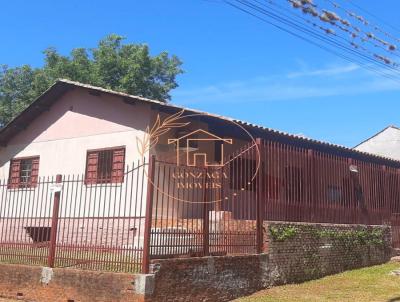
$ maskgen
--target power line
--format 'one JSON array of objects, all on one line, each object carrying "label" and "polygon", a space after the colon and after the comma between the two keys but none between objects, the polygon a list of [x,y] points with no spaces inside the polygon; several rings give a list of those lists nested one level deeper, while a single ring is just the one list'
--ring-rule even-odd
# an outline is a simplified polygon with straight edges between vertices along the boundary
[{"label": "power line", "polygon": [[246,0],[233,0],[240,3],[259,12],[275,20],[285,24],[297,30],[301,31],[306,34],[311,34],[315,38],[324,42],[327,42],[332,45],[340,48],[345,51],[362,59],[379,65],[383,68],[388,68],[394,71],[400,71],[393,67],[375,59],[370,57],[355,49],[339,42],[326,35],[322,35],[318,32],[313,29],[311,30],[305,27],[299,22],[295,21],[291,18],[283,18],[280,16],[270,12]]},{"label": "power line", "polygon": [[[355,63],[360,66],[375,73],[398,82],[400,81],[392,74],[388,74],[387,71],[395,72],[399,71],[391,66],[390,67],[379,61],[373,59],[363,54],[345,46],[334,40],[328,38],[318,33],[318,34],[310,30],[286,20],[272,13],[267,11],[260,7],[248,1],[238,0],[232,0],[243,5],[241,6],[236,4],[231,1],[224,0],[225,3],[254,17],[292,35],[340,57],[350,62]],[[268,20],[249,10],[249,8],[254,11],[255,10],[260,14],[264,15],[280,23],[290,27],[295,30],[311,35],[315,39],[326,42],[332,46],[341,48],[341,51],[336,51],[306,37],[282,26]],[[346,53],[356,57],[361,60],[370,62],[381,67],[385,72],[370,65],[342,53],[343,49],[345,53]],[[243,8],[244,4],[248,9]]]},{"label": "power line", "polygon": [[[284,7],[271,0],[267,0],[267,2],[263,3],[262,4],[265,5],[269,5],[269,8],[272,9],[271,6],[272,5],[279,8],[281,11],[285,11],[307,23],[318,26],[317,24],[301,16],[300,16],[287,8]],[[385,48],[369,40],[367,41],[374,46],[384,50],[392,55],[396,55],[395,56],[400,58],[400,55],[399,55],[395,53],[391,52]],[[345,41],[349,44],[353,43],[339,35],[330,33],[340,39]],[[343,31],[343,28],[339,27],[336,23],[332,24],[334,25]],[[324,0],[330,2],[328,3],[333,3],[329,0]],[[368,34],[362,31],[360,31],[366,35]],[[321,27],[319,26],[320,29],[326,30]],[[256,2],[261,4],[260,2],[256,0]]]},{"label": "power line", "polygon": [[382,18],[373,13],[372,13],[367,10],[363,8],[359,5],[355,4],[354,2],[350,0],[345,0],[349,3],[360,10],[369,15],[377,20],[378,20],[388,26],[400,33],[400,29],[392,25],[388,22],[386,21]]},{"label": "power line", "polygon": [[[381,39],[376,40],[381,44],[375,43],[370,38],[368,33],[357,27],[351,24],[347,24],[347,26],[358,32],[357,33],[357,37],[359,32],[360,33],[364,34],[364,39],[367,38],[366,41],[374,46],[383,50],[391,55],[396,55],[394,56],[400,57],[397,53],[395,53],[396,49],[392,50],[389,50],[388,47],[390,44],[396,48],[393,44],[388,42]],[[356,14],[343,7],[335,2],[331,0],[323,0],[336,8],[343,10],[347,15],[352,17],[352,18],[356,19],[359,17]],[[374,30],[378,31],[387,37],[397,42],[400,42],[400,39],[387,32],[382,30],[379,26],[372,23],[368,21],[368,25],[374,25]],[[343,31],[347,31],[346,29],[339,25],[335,23],[331,24]],[[385,47],[380,45],[386,42]],[[350,29],[348,32],[353,33]],[[271,0],[269,0],[269,2],[274,2]],[[313,6],[318,7],[317,4]]]},{"label": "power line", "polygon": [[292,19],[288,19],[272,13],[246,0],[232,0],[240,3],[245,6],[258,12],[269,17],[274,20],[284,24],[296,30],[304,33],[311,36],[316,39],[329,44],[332,46],[340,48],[342,52],[343,51],[364,61],[367,61],[387,70],[389,69],[393,72],[397,72],[400,71],[392,66],[389,66],[366,55],[352,48],[342,44],[331,38],[320,34],[320,33],[315,31],[315,29],[310,30],[301,25],[299,25],[289,20],[294,20]]}]

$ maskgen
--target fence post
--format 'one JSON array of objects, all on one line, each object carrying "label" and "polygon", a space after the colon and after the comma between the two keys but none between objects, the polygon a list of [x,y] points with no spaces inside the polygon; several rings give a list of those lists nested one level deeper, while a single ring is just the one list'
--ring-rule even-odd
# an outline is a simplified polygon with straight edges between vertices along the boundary
[{"label": "fence post", "polygon": [[262,253],[263,249],[263,218],[264,216],[262,212],[263,198],[262,199],[263,193],[263,180],[264,174],[262,162],[263,146],[262,140],[258,137],[256,140],[257,147],[260,155],[260,168],[256,177],[257,183],[256,181],[257,186],[256,195],[256,250],[258,254]]},{"label": "fence post", "polygon": [[354,164],[354,162],[352,158],[348,158],[348,167],[350,175],[350,183],[349,202],[349,206],[351,207],[355,205],[356,209],[354,215],[352,215],[352,222],[356,221],[357,224],[361,224],[363,223],[362,219],[362,215],[359,202],[357,198],[357,194],[356,190],[358,189],[357,186],[358,181],[357,179],[356,170],[352,171],[351,168]]},{"label": "fence post", "polygon": [[[382,166],[383,172],[383,178],[384,183],[383,198],[384,200],[383,205],[380,205],[385,209],[387,209],[390,214],[390,204],[388,204],[388,201],[391,199],[390,194],[390,185],[388,182],[388,170],[386,165],[384,165]],[[368,214],[368,224],[371,224],[371,221],[369,213]],[[386,212],[385,214],[381,214],[382,216],[385,215],[386,217]],[[383,220],[382,218],[381,221]]]},{"label": "fence post", "polygon": [[208,196],[209,192],[208,187],[208,168],[206,168],[205,171],[203,197],[203,255],[208,257],[209,253],[209,215]]},{"label": "fence post", "polygon": [[[48,267],[54,268],[56,249],[57,234],[58,228],[59,213],[60,201],[60,191],[55,191],[54,194],[53,210],[51,224],[50,242],[49,245],[48,263]],[[58,174],[57,176],[56,174],[56,183],[61,183],[62,181],[62,175]]]},{"label": "fence post", "polygon": [[309,166],[309,176],[308,178],[309,182],[308,187],[309,193],[310,213],[310,219],[311,223],[316,221],[317,213],[317,203],[315,199],[316,194],[315,189],[316,185],[315,180],[315,161],[314,150],[312,149],[308,149],[307,152],[309,163],[308,168]]},{"label": "fence post", "polygon": [[142,266],[142,273],[146,274],[149,273],[150,258],[151,238],[152,219],[153,205],[154,186],[155,176],[155,157],[156,156],[152,155],[149,162],[148,177],[147,187],[146,204],[145,222],[144,233],[143,253]]}]

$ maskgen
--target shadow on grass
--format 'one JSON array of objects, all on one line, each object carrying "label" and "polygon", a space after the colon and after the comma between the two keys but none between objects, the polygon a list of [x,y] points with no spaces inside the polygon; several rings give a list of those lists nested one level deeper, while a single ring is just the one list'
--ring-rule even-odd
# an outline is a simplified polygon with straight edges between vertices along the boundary
[{"label": "shadow on grass", "polygon": [[399,302],[400,300],[400,296],[396,297],[395,297],[388,300],[385,302]]}]

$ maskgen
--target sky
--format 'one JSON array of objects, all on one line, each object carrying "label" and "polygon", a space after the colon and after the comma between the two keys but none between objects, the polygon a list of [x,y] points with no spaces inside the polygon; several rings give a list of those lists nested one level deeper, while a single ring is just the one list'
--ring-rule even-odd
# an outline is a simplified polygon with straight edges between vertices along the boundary
[{"label": "sky", "polygon": [[[183,62],[184,74],[177,77],[179,87],[171,92],[172,103],[242,120],[283,131],[333,143],[352,147],[389,125],[400,125],[400,84],[372,73],[266,24],[216,0],[168,0],[86,1],[15,0],[0,2],[0,64],[15,66],[26,64],[40,67],[43,63],[43,50],[51,45],[66,56],[75,47],[95,47],[98,40],[111,33],[123,35],[128,43],[147,43],[154,55],[165,50],[178,56]],[[394,26],[400,28],[398,13],[400,6],[399,0],[370,1],[352,0],[357,4]],[[400,36],[400,31],[386,27],[393,34]],[[286,5],[286,0],[277,0]],[[376,24],[383,25],[377,18]]]}]

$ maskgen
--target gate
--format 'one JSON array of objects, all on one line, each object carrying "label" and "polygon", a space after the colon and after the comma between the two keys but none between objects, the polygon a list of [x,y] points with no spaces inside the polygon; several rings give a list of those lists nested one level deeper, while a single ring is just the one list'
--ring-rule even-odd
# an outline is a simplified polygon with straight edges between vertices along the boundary
[{"label": "gate", "polygon": [[261,189],[257,183],[260,179],[254,176],[257,166],[257,144],[251,143],[227,157],[223,166],[215,167],[196,167],[182,166],[153,159],[154,163],[154,184],[150,247],[150,258],[158,258],[180,256],[224,255],[229,254],[249,254],[257,252],[260,241],[257,230],[261,231],[261,225],[257,219],[257,190]]}]

